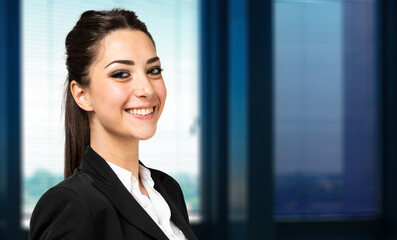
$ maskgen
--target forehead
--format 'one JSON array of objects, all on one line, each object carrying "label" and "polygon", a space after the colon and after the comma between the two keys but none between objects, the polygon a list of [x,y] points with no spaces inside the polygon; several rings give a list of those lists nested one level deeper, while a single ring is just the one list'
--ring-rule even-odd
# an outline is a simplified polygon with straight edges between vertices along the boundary
[{"label": "forehead", "polygon": [[132,60],[136,62],[144,62],[148,59],[156,56],[156,51],[154,46],[151,40],[146,34],[141,31],[135,30],[124,30],[117,30],[109,34],[100,42],[100,46],[98,50],[97,57],[97,63],[102,62],[106,62],[116,60]]}]

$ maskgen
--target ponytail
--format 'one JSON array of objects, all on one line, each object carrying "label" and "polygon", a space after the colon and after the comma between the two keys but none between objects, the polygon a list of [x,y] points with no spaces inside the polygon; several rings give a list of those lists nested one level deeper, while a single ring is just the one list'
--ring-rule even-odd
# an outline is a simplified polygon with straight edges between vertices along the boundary
[{"label": "ponytail", "polygon": [[70,90],[70,84],[66,87],[65,98],[65,160],[64,177],[66,178],[72,175],[75,168],[79,167],[82,157],[87,146],[90,142],[90,132],[89,121],[87,112],[83,110],[78,106],[74,100]]}]

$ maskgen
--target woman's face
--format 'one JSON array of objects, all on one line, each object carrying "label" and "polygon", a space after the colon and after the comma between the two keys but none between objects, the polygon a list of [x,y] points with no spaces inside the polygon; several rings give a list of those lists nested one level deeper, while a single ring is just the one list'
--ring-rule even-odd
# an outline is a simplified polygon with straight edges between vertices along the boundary
[{"label": "woman's face", "polygon": [[90,68],[90,82],[87,92],[87,98],[92,110],[88,112],[90,118],[91,130],[100,134],[109,134],[113,136],[124,138],[147,139],[153,136],[156,130],[157,123],[163,109],[166,98],[166,88],[161,73],[162,70],[160,61],[156,54],[156,50],[152,42],[146,34],[140,31],[134,30],[118,30],[109,34],[101,41],[101,45],[98,50],[96,58]]}]

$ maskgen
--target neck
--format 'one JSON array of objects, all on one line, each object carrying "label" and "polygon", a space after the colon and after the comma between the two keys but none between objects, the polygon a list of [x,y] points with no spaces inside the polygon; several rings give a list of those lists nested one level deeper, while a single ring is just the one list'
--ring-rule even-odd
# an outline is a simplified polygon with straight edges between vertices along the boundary
[{"label": "neck", "polygon": [[127,139],[115,136],[105,131],[98,131],[94,129],[91,129],[90,145],[92,149],[96,152],[103,158],[107,161],[112,163],[129,171],[139,180],[139,139]]}]

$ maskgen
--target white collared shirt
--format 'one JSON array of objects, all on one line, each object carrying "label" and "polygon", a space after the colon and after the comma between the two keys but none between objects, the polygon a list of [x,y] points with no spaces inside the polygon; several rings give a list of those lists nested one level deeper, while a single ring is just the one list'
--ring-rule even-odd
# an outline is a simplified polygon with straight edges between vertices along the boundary
[{"label": "white collared shirt", "polygon": [[151,176],[150,170],[139,164],[139,176],[142,183],[149,196],[149,198],[141,193],[138,183],[137,179],[133,176],[131,172],[112,163],[106,161],[118,177],[123,184],[132,195],[135,199],[143,208],[164,233],[170,240],[184,240],[186,239],[182,231],[175,225],[171,219],[171,212],[169,207],[167,203],[160,193],[154,189],[154,182]]}]

